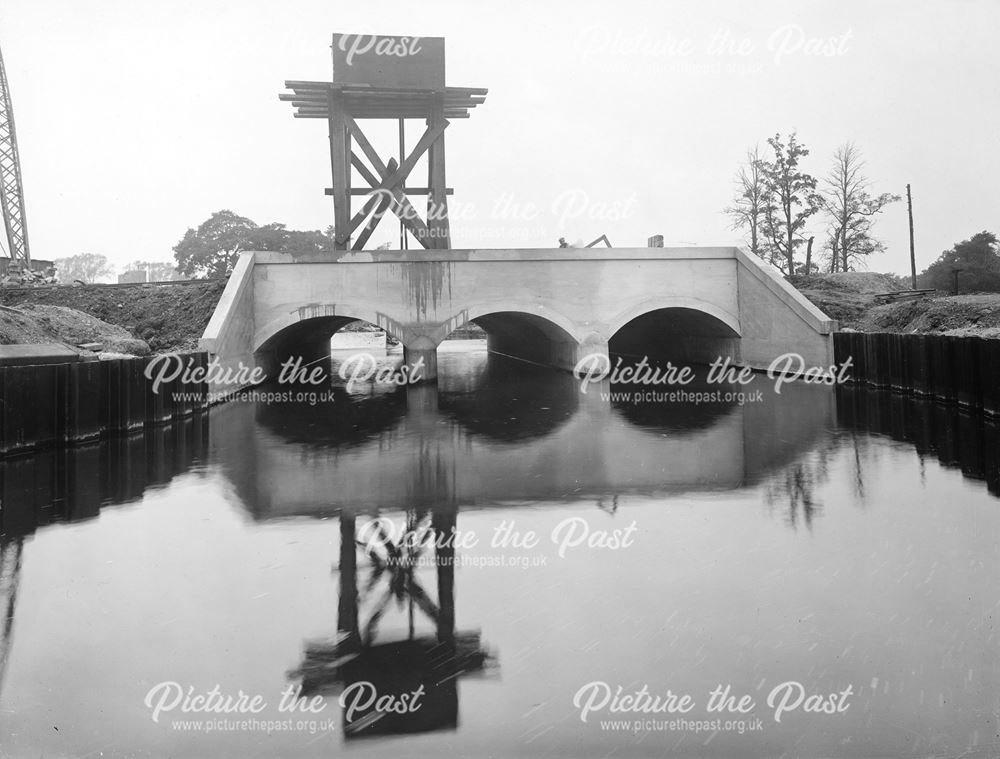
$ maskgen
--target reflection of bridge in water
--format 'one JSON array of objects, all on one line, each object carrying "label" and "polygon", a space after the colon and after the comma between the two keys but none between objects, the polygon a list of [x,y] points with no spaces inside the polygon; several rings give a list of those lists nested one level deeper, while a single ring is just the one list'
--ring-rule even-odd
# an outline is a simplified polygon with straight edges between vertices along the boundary
[{"label": "reflection of bridge in water", "polygon": [[[208,467],[231,480],[243,506],[258,520],[338,516],[346,546],[367,515],[396,510],[446,531],[463,509],[524,502],[559,503],[592,499],[599,505],[626,494],[652,495],[764,485],[764,490],[794,474],[804,455],[830,442],[826,432],[836,424],[847,446],[850,432],[857,430],[859,484],[866,468],[865,434],[872,432],[906,442],[1000,494],[1000,427],[957,408],[859,388],[784,387],[779,401],[768,389],[762,404],[697,406],[609,404],[579,393],[569,376],[548,372],[544,381],[522,365],[513,375],[493,361],[475,381],[440,379],[437,395],[428,387],[373,392],[359,401],[340,394],[334,404],[315,407],[235,403],[194,418],[132,436],[0,460],[0,679],[11,651],[21,569],[34,532],[50,524],[95,519],[103,507],[140,501],[146,491],[167,485],[179,474]],[[454,573],[437,565],[432,583],[408,570],[383,568],[366,553],[343,552],[339,563],[338,640],[308,644],[298,673],[305,690],[320,691],[366,680],[375,682],[379,672],[403,674],[380,685],[387,690],[430,679],[432,673],[456,674],[440,692],[426,722],[385,720],[361,725],[360,735],[446,728],[457,719],[457,679],[476,671],[486,660],[478,632],[454,629]],[[376,613],[383,604],[412,606],[433,628],[390,640],[374,635],[386,618]]]},{"label": "reflection of bridge in water", "polygon": [[[340,526],[337,631],[332,639],[306,642],[302,662],[289,676],[301,684],[301,694],[340,693],[345,738],[456,729],[459,715],[459,679],[481,672],[491,659],[477,630],[455,630],[455,549],[437,542],[456,533],[460,510],[493,504],[588,500],[616,503],[618,495],[731,489],[749,485],[812,449],[834,423],[833,395],[827,388],[787,387],[779,404],[766,395],[764,403],[646,404],[639,407],[601,400],[599,386],[582,395],[576,382],[568,375],[491,357],[479,372],[440,377],[438,387],[420,385],[396,391],[369,387],[370,394],[351,397],[341,389],[334,403],[311,407],[299,403],[241,404],[219,409],[213,428],[212,457],[234,484],[244,506],[260,521],[294,516],[337,517]],[[405,512],[406,531],[401,538],[371,530],[372,518],[386,512]],[[393,605],[410,619],[407,634],[379,635],[380,623]],[[376,698],[403,699],[419,692],[421,709],[400,714],[377,706]],[[424,587],[417,572],[424,554],[433,553],[435,587]],[[415,634],[414,614],[432,622],[433,633]],[[405,538],[423,530],[430,544],[411,545]]]},{"label": "reflection of bridge in water", "polygon": [[473,507],[522,502],[601,501],[629,493],[654,495],[704,490],[725,490],[750,485],[809,450],[834,424],[834,400],[829,388],[786,386],[778,398],[767,388],[758,403],[647,404],[640,408],[600,400],[598,385],[583,396],[570,376],[542,370],[544,381],[519,367],[520,382],[542,388],[529,397],[515,384],[492,390],[487,382],[474,394],[449,390],[446,379],[436,388],[419,385],[353,402],[345,393],[328,406],[304,407],[300,404],[260,405],[253,419],[247,408],[232,404],[213,413],[212,454],[255,519],[333,515],[343,510],[359,513],[451,506]]}]

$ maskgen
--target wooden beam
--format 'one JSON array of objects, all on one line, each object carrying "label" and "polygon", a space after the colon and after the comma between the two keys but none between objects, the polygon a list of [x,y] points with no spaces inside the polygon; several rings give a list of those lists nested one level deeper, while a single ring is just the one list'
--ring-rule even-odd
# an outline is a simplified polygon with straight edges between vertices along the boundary
[{"label": "wooden beam", "polygon": [[[383,173],[376,164],[376,169],[382,176],[382,180],[376,189],[387,189],[391,191],[404,181],[418,160],[431,144],[437,140],[447,127],[449,122],[443,118],[439,123],[428,127],[411,153],[395,171]],[[352,234],[373,209],[376,201],[370,198],[361,211],[352,218],[347,228]],[[375,166],[375,163],[362,141],[358,138],[359,145]],[[377,160],[377,155],[369,144],[368,147]],[[409,202],[404,197],[402,201],[404,205]],[[360,134],[360,128],[354,135]]]},{"label": "wooden beam", "polygon": [[[317,111],[297,112],[293,113],[293,118],[308,119],[328,119],[327,111],[323,111]],[[354,114],[359,118],[374,120],[395,120],[399,118],[399,114]],[[471,118],[469,113],[460,113],[446,112],[445,116],[448,120],[463,119]],[[407,114],[405,118],[425,118],[425,114]]]},{"label": "wooden beam", "polygon": [[365,84],[347,84],[324,81],[306,80],[285,80],[284,85],[286,89],[319,89],[323,90],[334,89],[347,93],[398,94],[411,95],[415,93],[431,95],[440,93],[449,94],[488,95],[488,88],[462,87],[428,88],[390,87],[373,86]]},{"label": "wooden beam", "polygon": [[[430,188],[424,187],[411,187],[407,186],[405,189],[405,195],[414,195],[421,196],[430,194]],[[372,193],[373,188],[351,187],[351,196],[366,196]],[[334,193],[333,188],[324,188],[324,194],[331,197]],[[446,195],[454,195],[454,188],[446,188]]]},{"label": "wooden beam", "polygon": [[390,187],[398,181],[405,180],[416,163],[423,154],[444,132],[449,125],[448,120],[443,117],[431,126],[430,123],[411,153],[399,168],[393,177],[385,180]]},{"label": "wooden beam", "polygon": [[334,247],[338,250],[350,250],[350,237],[349,222],[351,207],[351,198],[349,192],[349,174],[347,132],[340,93],[331,90],[328,95],[328,116],[332,179],[334,191],[334,226],[335,234]]},{"label": "wooden beam", "polygon": [[392,198],[388,193],[384,193],[379,200],[377,207],[356,239],[353,246],[353,250],[362,250],[392,202]]},{"label": "wooden beam", "polygon": [[[379,175],[383,177],[387,174],[386,167],[357,123],[352,117],[348,116],[346,120],[346,124],[352,136]],[[373,181],[372,186],[374,187],[377,183]]]},{"label": "wooden beam", "polygon": [[[352,150],[351,155],[351,163],[368,183],[370,188],[377,186],[379,180]],[[361,188],[353,188],[351,194],[366,194],[368,190]]]},{"label": "wooden beam", "polygon": [[405,196],[401,188],[397,187],[392,193],[398,207],[394,211],[399,219],[424,248],[431,247],[428,242],[430,237],[427,226],[417,213],[416,210]]},{"label": "wooden beam", "polygon": [[[350,233],[352,234],[362,222],[368,218],[382,202],[382,199],[390,193],[385,192],[386,188],[382,188],[381,184],[377,187],[373,187],[361,210],[352,218],[348,227]],[[385,171],[380,171],[383,177],[387,176],[396,171],[398,165],[395,159],[390,159],[389,164],[384,167]],[[376,192],[376,190],[382,190],[382,192]]]},{"label": "wooden beam", "polygon": [[[427,221],[430,237],[428,247],[436,249],[450,249],[450,226],[448,218],[445,167],[445,149],[444,130],[442,129],[435,140],[430,145],[428,151],[428,186],[431,191],[427,198]],[[428,119],[428,129],[436,128],[441,124],[447,124],[443,98],[438,98]]]},{"label": "wooden beam", "polygon": [[[369,120],[380,119],[397,119],[401,118],[426,120],[427,116],[425,112],[414,113],[410,112],[388,111],[371,112],[367,111],[353,111],[352,115],[357,119]],[[295,111],[294,115],[307,118],[327,118],[329,113],[326,109],[307,107],[300,107]],[[467,119],[471,115],[466,111],[446,110],[444,116],[448,119]]]}]

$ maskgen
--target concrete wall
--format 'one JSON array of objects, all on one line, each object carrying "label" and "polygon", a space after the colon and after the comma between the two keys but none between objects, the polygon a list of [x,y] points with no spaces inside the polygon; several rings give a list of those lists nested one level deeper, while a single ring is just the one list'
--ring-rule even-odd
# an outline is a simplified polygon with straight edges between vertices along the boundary
[{"label": "concrete wall", "polygon": [[807,365],[830,367],[834,362],[832,333],[837,330],[837,322],[828,317],[793,287],[773,268],[741,249],[734,249],[738,264],[738,295],[740,306],[741,344],[744,364],[763,369],[779,355],[791,351],[801,354]]},{"label": "concrete wall", "polygon": [[275,357],[293,350],[310,350],[349,320],[362,319],[382,327],[402,341],[409,361],[423,355],[433,377],[434,350],[451,331],[474,319],[489,332],[491,349],[566,369],[591,352],[608,353],[610,338],[633,319],[659,309],[684,309],[688,320],[682,335],[693,349],[730,355],[755,368],[765,368],[778,355],[794,350],[816,365],[832,364],[831,322],[767,266],[737,248],[551,249],[403,251],[368,251],[350,254],[335,263],[320,254],[243,253],[200,345],[224,363],[271,366]]}]

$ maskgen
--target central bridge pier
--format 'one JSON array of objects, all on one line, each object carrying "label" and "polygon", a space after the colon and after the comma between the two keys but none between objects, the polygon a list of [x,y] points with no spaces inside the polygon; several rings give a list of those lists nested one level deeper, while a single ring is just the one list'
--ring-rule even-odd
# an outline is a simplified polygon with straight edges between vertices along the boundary
[{"label": "central bridge pier", "polygon": [[[582,358],[593,353],[653,358],[688,364],[704,364],[725,356],[737,364],[765,370],[778,355],[798,352],[807,365],[829,367],[833,362],[832,335],[837,325],[786,282],[776,270],[736,247],[671,248],[358,251],[334,261],[326,254],[243,253],[199,345],[226,367],[262,367],[270,376],[286,358],[302,356],[304,363],[328,357],[330,336],[352,321],[363,320],[379,326],[401,341],[407,364],[423,359],[423,378],[436,378],[436,348],[454,330],[472,321],[487,331],[489,351],[569,371]],[[212,387],[214,393],[235,389]]]}]

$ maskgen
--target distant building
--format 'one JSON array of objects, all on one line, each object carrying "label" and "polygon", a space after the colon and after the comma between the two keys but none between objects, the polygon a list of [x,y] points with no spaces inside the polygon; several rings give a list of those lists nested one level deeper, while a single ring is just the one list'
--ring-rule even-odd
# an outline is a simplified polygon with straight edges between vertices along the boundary
[{"label": "distant building", "polygon": [[146,269],[138,269],[136,270],[130,270],[118,275],[117,279],[118,283],[144,283],[148,281],[148,273]]},{"label": "distant building", "polygon": [[181,275],[169,262],[133,262],[132,267],[117,277],[119,283],[149,283],[184,280],[189,278]]},{"label": "distant building", "polygon": [[[45,273],[49,268],[54,266],[53,261],[38,259],[32,259],[30,268],[34,271],[41,273]],[[6,276],[9,269],[11,259],[8,257],[0,257],[0,277]]]}]

